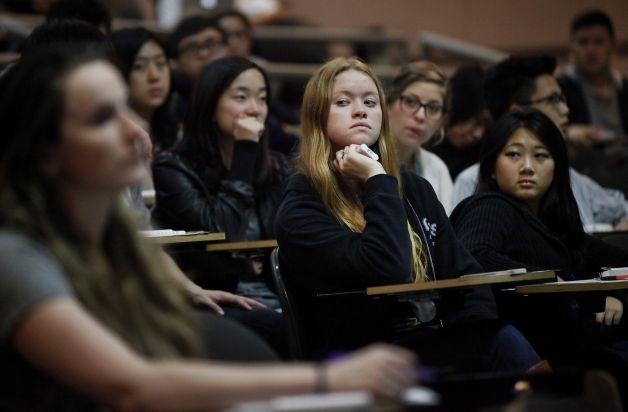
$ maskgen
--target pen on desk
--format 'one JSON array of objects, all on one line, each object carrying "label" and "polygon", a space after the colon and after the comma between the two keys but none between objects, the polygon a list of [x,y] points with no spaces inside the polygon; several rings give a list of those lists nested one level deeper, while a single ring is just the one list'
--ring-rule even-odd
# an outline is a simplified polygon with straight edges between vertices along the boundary
[{"label": "pen on desk", "polygon": [[607,281],[624,280],[628,280],[628,274],[619,274],[621,275],[603,276],[599,278],[599,279],[603,281]]}]

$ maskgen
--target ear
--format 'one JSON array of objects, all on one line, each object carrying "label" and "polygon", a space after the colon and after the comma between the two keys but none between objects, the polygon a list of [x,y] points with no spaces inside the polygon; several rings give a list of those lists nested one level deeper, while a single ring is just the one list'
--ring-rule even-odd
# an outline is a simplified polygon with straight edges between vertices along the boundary
[{"label": "ear", "polygon": [[178,71],[179,69],[178,61],[175,59],[168,59],[171,71]]}]

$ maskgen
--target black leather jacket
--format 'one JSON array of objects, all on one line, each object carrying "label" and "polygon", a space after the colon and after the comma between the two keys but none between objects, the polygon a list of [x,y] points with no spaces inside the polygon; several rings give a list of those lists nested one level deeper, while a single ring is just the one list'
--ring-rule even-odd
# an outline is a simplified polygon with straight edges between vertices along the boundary
[{"label": "black leather jacket", "polygon": [[[280,153],[270,152],[272,180],[262,187],[255,187],[256,165],[260,152],[258,143],[248,141],[236,141],[234,145],[231,169],[224,168],[210,175],[194,168],[192,164],[176,152],[164,152],[153,163],[153,176],[156,193],[156,205],[154,217],[160,227],[178,230],[202,230],[225,233],[228,241],[248,241],[275,238],[274,219],[290,169],[288,160]],[[186,272],[203,287],[234,291],[239,279],[250,274],[250,266],[245,259],[234,257],[228,253],[190,252],[177,257],[177,261]],[[265,261],[265,273],[269,269]]]},{"label": "black leather jacket", "polygon": [[228,241],[241,241],[275,238],[273,224],[276,210],[280,202],[284,184],[290,170],[288,161],[281,154],[270,152],[273,178],[270,183],[262,188],[254,187],[255,169],[259,150],[257,142],[237,141],[234,145],[234,150],[231,170],[223,168],[212,178],[204,175],[179,154],[170,152],[161,155],[153,162],[153,176],[156,193],[156,206],[154,217],[161,227],[182,230],[200,230],[225,232]]}]

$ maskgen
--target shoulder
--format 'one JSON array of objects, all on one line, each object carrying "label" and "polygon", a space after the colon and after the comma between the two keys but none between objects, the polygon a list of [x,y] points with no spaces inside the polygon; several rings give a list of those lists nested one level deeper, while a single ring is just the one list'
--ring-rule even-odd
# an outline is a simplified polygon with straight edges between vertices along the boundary
[{"label": "shoulder", "polygon": [[443,170],[448,171],[447,167],[444,161],[436,154],[426,150],[421,149],[419,153],[421,161],[421,164],[428,168],[436,168],[439,172]]},{"label": "shoulder", "polygon": [[498,192],[487,192],[474,195],[465,199],[457,205],[451,214],[450,219],[454,225],[470,215],[480,213],[484,215],[499,219],[506,218],[510,215],[514,214],[518,214],[522,212],[521,208],[511,199],[507,196]]},{"label": "shoulder", "polygon": [[284,154],[270,149],[269,154],[269,160],[271,168],[274,172],[282,176],[289,176],[293,171],[293,167],[291,162],[289,158]]},{"label": "shoulder", "polygon": [[154,159],[152,163],[153,167],[172,167],[191,168],[188,162],[179,154],[175,152],[166,151],[161,153]]},{"label": "shoulder", "polygon": [[54,257],[45,246],[22,234],[10,231],[2,230],[0,236],[0,340],[8,336],[13,327],[30,308],[46,299],[62,296],[69,296],[73,294],[71,286],[66,278],[63,270]]},{"label": "shoulder", "polygon": [[459,174],[456,178],[456,183],[461,182],[477,181],[478,177],[479,169],[479,163],[476,163],[468,167],[461,172]]},{"label": "shoulder", "polygon": [[185,176],[189,179],[198,179],[201,174],[196,170],[190,162],[179,153],[167,151],[162,153],[155,158],[152,163],[153,178],[156,185],[163,181],[172,179],[177,180]]}]

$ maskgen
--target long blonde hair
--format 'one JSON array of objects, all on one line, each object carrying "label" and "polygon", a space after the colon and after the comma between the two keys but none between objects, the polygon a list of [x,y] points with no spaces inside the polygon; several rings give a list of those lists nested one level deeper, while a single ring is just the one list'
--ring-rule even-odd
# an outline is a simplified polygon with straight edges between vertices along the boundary
[{"label": "long blonde hair", "polygon": [[[390,135],[386,101],[382,86],[373,70],[357,57],[333,59],[321,67],[308,82],[304,94],[301,113],[302,134],[297,162],[297,169],[308,177],[320,195],[324,204],[332,215],[353,232],[362,232],[366,225],[360,200],[357,194],[347,189],[338,178],[333,167],[334,153],[330,139],[326,135],[328,117],[332,101],[332,93],[335,80],[340,73],[351,70],[362,72],[372,79],[377,89],[382,112],[382,121],[380,134],[377,144],[381,162],[386,173],[397,178],[400,197],[403,192],[395,145]],[[408,223],[408,229],[412,245],[413,267],[413,277],[417,282],[426,280],[426,264],[421,240]]]},{"label": "long blonde hair", "polygon": [[77,234],[67,213],[68,208],[59,192],[59,183],[44,170],[50,152],[62,142],[61,128],[64,107],[63,84],[68,75],[83,65],[94,61],[103,60],[101,56],[72,54],[70,50],[52,50],[27,57],[14,66],[2,81],[2,94],[0,98],[0,119],[3,125],[0,147],[0,227],[21,233],[45,246],[59,263],[79,300],[94,315],[118,334],[134,349],[147,356],[164,357],[201,354],[201,347],[195,322],[180,287],[175,286],[163,272],[154,258],[157,249],[138,238],[136,227],[120,202],[113,207],[106,221],[101,253]]}]

